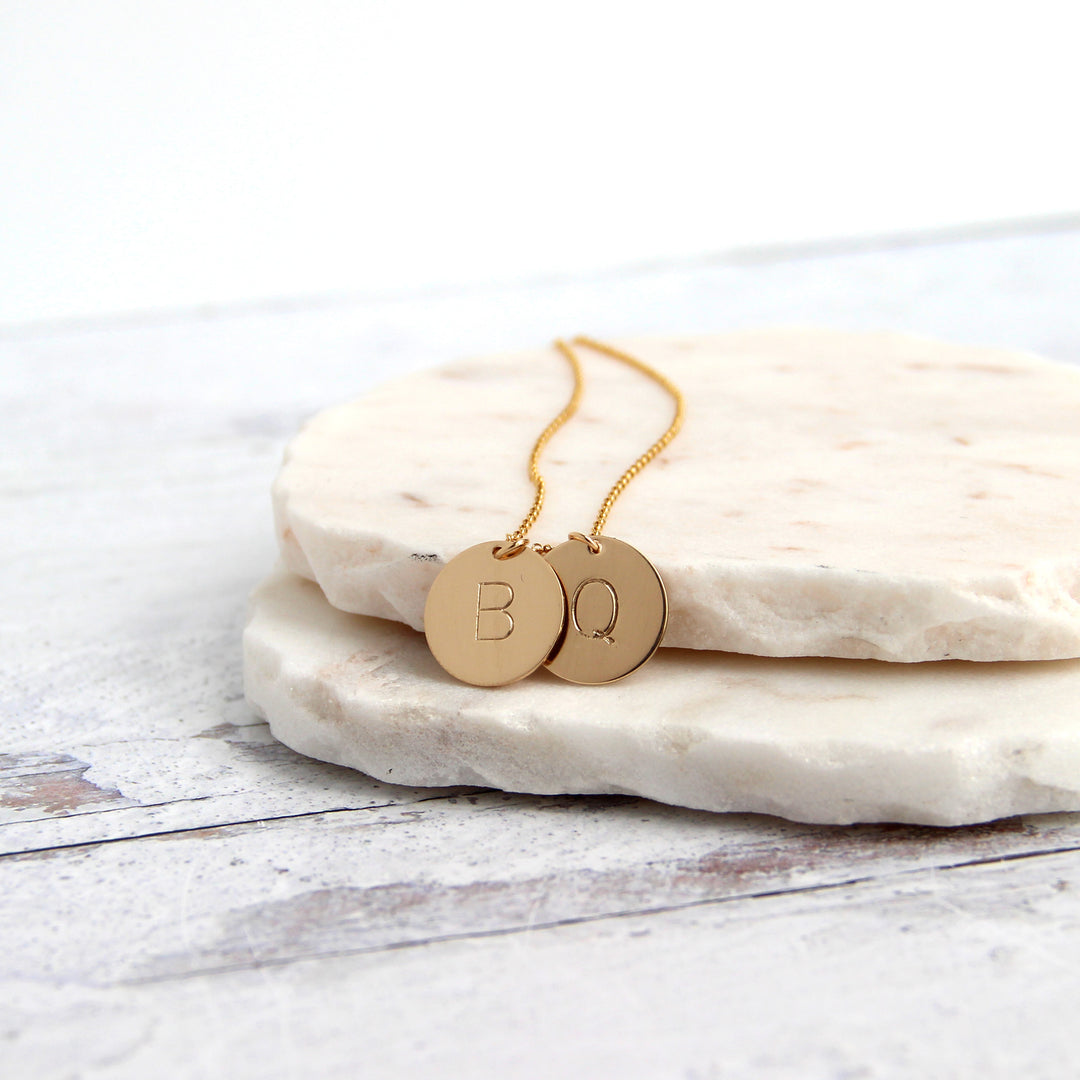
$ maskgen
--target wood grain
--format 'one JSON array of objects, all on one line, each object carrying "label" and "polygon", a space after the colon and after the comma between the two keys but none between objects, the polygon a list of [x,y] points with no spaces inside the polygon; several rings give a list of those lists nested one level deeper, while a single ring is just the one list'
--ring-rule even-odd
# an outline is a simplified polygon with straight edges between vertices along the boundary
[{"label": "wood grain", "polygon": [[275,743],[240,698],[239,641],[247,593],[274,558],[267,492],[284,441],[305,415],[391,374],[456,357],[520,346],[579,328],[602,334],[704,332],[779,321],[898,328],[1080,361],[1080,234],[1066,232],[739,265],[719,263],[496,291],[192,315],[136,323],[7,332],[0,344],[0,506],[5,677],[0,694],[0,1072],[10,1078],[390,1076],[404,1069],[469,1076],[772,1077],[1066,1077],[1075,1071],[1080,949],[1080,815],[1057,815],[955,830],[885,827],[834,829],[675,810],[635,799],[514,797],[486,791],[402,789],[296,755]]}]

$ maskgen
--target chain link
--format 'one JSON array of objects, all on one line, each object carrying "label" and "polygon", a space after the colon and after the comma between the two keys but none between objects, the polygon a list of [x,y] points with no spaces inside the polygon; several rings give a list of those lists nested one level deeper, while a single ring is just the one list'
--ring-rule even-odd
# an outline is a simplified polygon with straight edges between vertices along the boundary
[{"label": "chain link", "polygon": [[[639,359],[621,350],[586,336],[576,336],[571,344],[586,347],[626,364],[654,381],[670,394],[675,404],[674,416],[667,430],[638,458],[624,472],[610,490],[602,503],[593,526],[591,536],[601,536],[607,519],[617,499],[637,475],[672,442],[681,428],[685,413],[685,400],[679,388],[661,373]],[[539,471],[539,461],[543,450],[549,440],[577,411],[582,397],[584,380],[580,363],[570,343],[559,339],[554,344],[569,364],[574,376],[574,389],[566,406],[546,427],[535,443],[530,458],[529,475],[535,486],[535,495],[532,507],[516,531],[507,535],[507,541],[513,543],[525,539],[540,515],[545,496],[545,482]],[[533,545],[542,554],[551,550],[551,545]]]}]

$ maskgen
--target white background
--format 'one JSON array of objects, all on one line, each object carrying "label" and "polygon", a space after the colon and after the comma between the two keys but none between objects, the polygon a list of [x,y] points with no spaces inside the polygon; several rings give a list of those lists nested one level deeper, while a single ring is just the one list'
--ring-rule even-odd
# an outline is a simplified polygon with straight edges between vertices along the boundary
[{"label": "white background", "polygon": [[1080,161],[1075,138],[1078,81],[1073,5],[1065,3],[790,3],[476,2],[161,0],[0,0],[0,324],[331,294],[380,293],[503,282],[725,252],[740,247],[862,236],[1076,212],[1080,207]]}]

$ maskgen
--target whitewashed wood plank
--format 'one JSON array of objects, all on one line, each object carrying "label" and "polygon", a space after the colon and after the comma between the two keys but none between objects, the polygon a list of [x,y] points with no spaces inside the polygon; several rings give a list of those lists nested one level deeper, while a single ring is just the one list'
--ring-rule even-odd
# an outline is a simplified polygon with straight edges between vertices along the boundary
[{"label": "whitewashed wood plank", "polygon": [[[804,892],[730,899],[681,909],[479,937],[214,974],[181,974],[138,985],[73,982],[49,974],[3,978],[5,1058],[11,1076],[50,1080],[76,1075],[111,1080],[167,1072],[177,1079],[214,1076],[267,1080],[308,1075],[378,1078],[414,1072],[435,1076],[605,1076],[707,1080],[753,1076],[766,1080],[939,1077],[1049,1080],[1073,1075],[1080,1039],[1075,1022],[1080,964],[1080,860],[1072,854],[938,871],[925,871]],[[178,940],[189,931],[183,916],[173,926]]]},{"label": "whitewashed wood plank", "polygon": [[90,766],[69,754],[0,754],[0,825],[26,820],[32,821],[47,817],[116,809],[136,805],[132,800],[126,799],[114,788],[103,788],[86,780],[84,774]]},{"label": "whitewashed wood plank", "polygon": [[137,840],[49,850],[0,860],[0,925],[22,928],[0,959],[0,972],[97,982],[152,978],[415,944],[439,938],[513,931],[524,927],[688,905],[734,896],[762,895],[976,862],[1080,848],[1080,815],[1038,817],[958,830],[884,826],[844,830],[790,824],[772,818],[726,817],[670,808],[631,798],[544,798],[490,793],[211,827]]},{"label": "whitewashed wood plank", "polygon": [[[404,804],[481,789],[421,789],[385,784],[361,773],[302,757],[276,741],[262,721],[242,725],[222,724],[191,736],[145,740],[133,738],[99,745],[73,747],[74,753],[0,755],[0,855],[159,834],[163,832],[337,810]],[[88,779],[88,759],[98,763],[91,775],[108,773],[122,782],[135,767],[158,779],[157,792],[141,784],[142,802],[126,797],[115,787]]]}]

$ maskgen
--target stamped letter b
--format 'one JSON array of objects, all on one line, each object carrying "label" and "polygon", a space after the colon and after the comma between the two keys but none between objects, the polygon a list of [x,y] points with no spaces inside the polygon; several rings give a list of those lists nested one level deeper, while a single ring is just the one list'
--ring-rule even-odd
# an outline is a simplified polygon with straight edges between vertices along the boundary
[{"label": "stamped letter b", "polygon": [[514,620],[507,610],[513,601],[514,593],[509,583],[498,581],[487,581],[478,583],[475,640],[497,641],[507,639],[514,629]]}]

